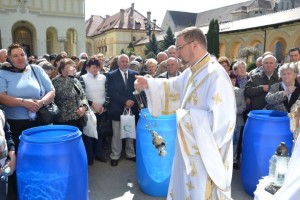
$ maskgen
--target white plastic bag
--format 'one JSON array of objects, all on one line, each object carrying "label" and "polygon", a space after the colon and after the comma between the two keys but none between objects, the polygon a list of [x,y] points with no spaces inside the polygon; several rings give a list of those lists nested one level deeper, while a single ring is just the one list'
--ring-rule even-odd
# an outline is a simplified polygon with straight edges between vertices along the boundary
[{"label": "white plastic bag", "polygon": [[131,138],[135,139],[136,137],[135,119],[135,117],[132,113],[130,108],[128,109],[125,108],[123,113],[120,117],[120,137],[121,139],[126,138]]},{"label": "white plastic bag", "polygon": [[98,139],[97,124],[97,119],[91,108],[88,105],[88,111],[85,113],[87,117],[87,121],[86,126],[83,127],[83,134],[90,137],[97,139]]},{"label": "white plastic bag", "polygon": [[[2,110],[0,110],[0,162],[2,159],[2,161],[6,160],[6,159],[8,155],[7,141],[6,141],[4,129],[5,122],[5,118],[4,114]],[[3,164],[2,162],[1,164]]]}]

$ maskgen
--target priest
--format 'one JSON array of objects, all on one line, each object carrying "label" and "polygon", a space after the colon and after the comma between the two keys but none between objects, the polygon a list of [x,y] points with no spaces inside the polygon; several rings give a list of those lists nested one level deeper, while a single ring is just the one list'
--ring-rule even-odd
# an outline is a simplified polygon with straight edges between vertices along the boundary
[{"label": "priest", "polygon": [[224,69],[217,61],[214,57],[207,52],[207,44],[206,37],[200,29],[195,27],[190,27],[181,31],[176,38],[176,44],[177,54],[183,64],[189,67],[179,76],[169,79],[156,79],[136,76],[135,88],[138,92],[143,90],[146,92],[149,111],[154,117],[163,114],[177,113],[177,139],[170,183],[167,200],[180,200],[187,199],[208,200],[231,199],[231,187],[233,155],[232,142],[232,136],[235,128],[236,116],[235,98],[231,83],[228,75]]}]

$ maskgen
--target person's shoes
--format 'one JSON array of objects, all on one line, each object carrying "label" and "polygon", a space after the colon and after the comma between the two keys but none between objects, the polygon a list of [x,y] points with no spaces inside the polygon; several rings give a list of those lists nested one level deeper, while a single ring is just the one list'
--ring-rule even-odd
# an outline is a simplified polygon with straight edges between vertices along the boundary
[{"label": "person's shoes", "polygon": [[131,161],[136,162],[136,157],[131,157],[133,158],[127,158],[125,159]]},{"label": "person's shoes", "polygon": [[96,156],[95,159],[96,160],[100,162],[106,163],[107,161],[107,159],[103,156]]},{"label": "person's shoes", "polygon": [[93,165],[94,161],[94,159],[92,158],[88,158],[88,165]]},{"label": "person's shoes", "polygon": [[234,162],[233,167],[235,170],[239,170],[240,168],[240,167],[239,163],[235,163]]},{"label": "person's shoes", "polygon": [[118,160],[111,160],[111,163],[110,163],[112,167],[114,167],[118,165]]}]

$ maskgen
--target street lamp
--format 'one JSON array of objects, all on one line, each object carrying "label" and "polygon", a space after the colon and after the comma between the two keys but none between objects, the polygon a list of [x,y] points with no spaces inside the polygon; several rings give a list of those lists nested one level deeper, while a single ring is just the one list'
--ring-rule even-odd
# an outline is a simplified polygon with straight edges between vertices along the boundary
[{"label": "street lamp", "polygon": [[153,20],[153,22],[151,22],[151,12],[147,12],[147,18],[144,18],[144,23],[147,36],[149,36],[149,41],[150,43],[152,32],[153,30],[154,32],[156,25],[156,19]]}]

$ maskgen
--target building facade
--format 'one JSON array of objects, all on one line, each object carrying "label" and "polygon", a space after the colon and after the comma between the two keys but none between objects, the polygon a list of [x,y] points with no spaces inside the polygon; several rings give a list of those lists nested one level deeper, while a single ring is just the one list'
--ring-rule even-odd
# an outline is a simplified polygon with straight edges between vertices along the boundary
[{"label": "building facade", "polygon": [[[146,17],[135,10],[133,2],[130,7],[126,9],[119,9],[121,11],[111,16],[106,15],[106,17],[104,18],[97,16],[91,16],[91,18],[86,21],[86,28],[87,38],[86,43],[87,51],[90,55],[94,54],[101,53],[107,58],[115,56],[120,54],[122,50],[126,50],[129,44],[131,43],[134,45],[140,41],[149,42],[149,36],[147,33],[159,34],[162,30],[151,19],[151,12],[148,12]],[[135,53],[139,55],[144,55],[144,45],[143,48],[139,48],[135,49]],[[150,24],[151,29],[152,30],[148,29]],[[148,26],[144,24],[148,24]]]},{"label": "building facade", "polygon": [[86,37],[85,30],[84,7],[85,0],[0,0],[0,48],[6,48],[13,43],[19,43],[24,46],[28,55],[41,55],[46,53],[50,54],[65,51],[70,55],[77,55],[80,53],[85,51],[85,41]]},{"label": "building facade", "polygon": [[253,47],[258,49],[261,54],[266,51],[273,52],[278,62],[288,62],[288,50],[295,47],[300,47],[300,7],[296,8],[274,13],[245,19],[222,24],[220,24],[220,56],[225,56],[232,60],[239,58],[239,52],[245,47]]}]

